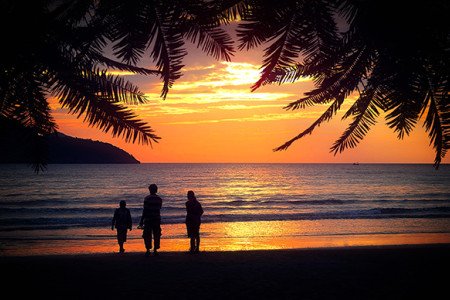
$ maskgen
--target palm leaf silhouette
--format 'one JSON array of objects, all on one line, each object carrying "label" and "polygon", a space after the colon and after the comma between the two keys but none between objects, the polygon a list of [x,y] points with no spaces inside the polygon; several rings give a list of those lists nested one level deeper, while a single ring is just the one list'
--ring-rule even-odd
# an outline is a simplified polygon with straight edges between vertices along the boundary
[{"label": "palm leaf silhouette", "polygon": [[[233,51],[232,42],[228,34],[219,27],[224,21],[223,12],[230,7],[225,5],[222,10],[214,3],[206,4],[202,0],[188,2],[175,0],[159,1],[120,1],[116,0],[100,1],[83,0],[65,1],[5,1],[0,2],[1,11],[6,15],[0,20],[2,27],[15,26],[16,30],[5,33],[4,38],[11,41],[4,59],[0,60],[1,73],[0,92],[0,116],[2,120],[10,120],[27,129],[27,133],[34,137],[35,144],[44,145],[44,140],[40,138],[57,130],[48,103],[48,96],[55,96],[63,107],[92,126],[128,141],[151,145],[159,139],[151,127],[137,117],[126,105],[136,105],[144,103],[148,100],[138,87],[120,77],[108,74],[108,69],[128,71],[138,74],[160,76],[163,84],[161,95],[165,99],[171,86],[181,76],[182,60],[186,54],[184,37],[193,41],[208,54],[220,59],[229,59]],[[147,52],[156,64],[154,69],[136,66]],[[36,170],[40,170],[45,162],[45,147],[40,147],[36,152]],[[103,52],[110,44],[115,57],[110,57]],[[20,88],[23,83],[28,88]]]},{"label": "palm leaf silhouette", "polygon": [[[450,6],[444,1],[434,1],[432,5],[416,3],[407,6],[385,0],[375,1],[272,1],[245,1],[246,9],[239,15],[244,22],[239,25],[238,34],[241,43],[239,47],[248,49],[267,44],[260,79],[252,86],[252,90],[266,84],[294,82],[303,77],[313,77],[316,87],[284,108],[294,110],[320,104],[332,103],[325,112],[308,128],[274,150],[286,150],[292,143],[308,134],[325,121],[329,121],[337,112],[347,97],[353,93],[359,92],[360,96],[348,111],[344,114],[344,118],[352,117],[353,121],[331,148],[335,154],[356,146],[375,123],[381,111],[385,112],[387,124],[402,138],[408,135],[417,124],[421,116],[425,116],[424,125],[436,152],[435,165],[437,169],[449,146],[449,114],[448,110],[449,78],[449,26],[444,22]],[[398,15],[405,16],[400,23]],[[427,26],[417,24],[418,19]]]}]

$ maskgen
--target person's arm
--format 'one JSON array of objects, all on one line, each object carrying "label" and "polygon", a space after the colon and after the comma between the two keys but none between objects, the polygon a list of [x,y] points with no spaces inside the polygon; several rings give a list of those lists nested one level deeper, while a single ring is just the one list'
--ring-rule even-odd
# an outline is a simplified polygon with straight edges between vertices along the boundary
[{"label": "person's arm", "polygon": [[199,210],[200,216],[202,216],[204,212],[204,211],[201,204],[200,203],[199,201]]},{"label": "person's arm", "polygon": [[141,227],[143,226],[144,216],[144,212],[143,212],[140,219],[139,224],[138,226]]},{"label": "person's arm", "polygon": [[130,210],[128,210],[127,213],[127,224],[130,231],[132,230],[132,220]]},{"label": "person's arm", "polygon": [[189,214],[190,212],[190,207],[188,202],[185,203],[186,209],[186,213]]},{"label": "person's arm", "polygon": [[144,198],[144,203],[142,213],[138,226],[138,228],[142,228],[144,222],[145,208],[145,204],[146,198]]},{"label": "person's arm", "polygon": [[200,202],[196,201],[197,202],[192,203],[191,207],[190,211],[191,209],[192,214],[199,217],[203,214],[203,210],[201,205]]},{"label": "person's arm", "polygon": [[114,230],[114,227],[116,219],[116,212],[118,211],[115,211],[113,217],[112,222],[111,229]]}]

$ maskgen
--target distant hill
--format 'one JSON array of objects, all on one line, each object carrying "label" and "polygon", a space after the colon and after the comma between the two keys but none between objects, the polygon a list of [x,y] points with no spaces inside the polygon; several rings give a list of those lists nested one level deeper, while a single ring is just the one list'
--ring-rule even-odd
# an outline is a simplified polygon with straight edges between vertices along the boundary
[{"label": "distant hill", "polygon": [[[73,164],[103,164],[107,163],[116,164],[137,164],[141,163],[130,154],[123,150],[108,143],[73,137],[60,133],[48,136],[48,163]],[[0,163],[29,163],[26,149],[22,149],[22,143],[16,140],[12,139],[6,141],[2,141],[2,146],[0,152]]]}]

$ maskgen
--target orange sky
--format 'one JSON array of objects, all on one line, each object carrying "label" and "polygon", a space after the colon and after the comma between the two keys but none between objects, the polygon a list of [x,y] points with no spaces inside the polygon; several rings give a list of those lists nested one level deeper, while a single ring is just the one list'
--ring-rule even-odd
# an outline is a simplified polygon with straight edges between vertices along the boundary
[{"label": "orange sky", "polygon": [[[149,100],[148,104],[132,107],[156,132],[162,139],[152,147],[125,143],[119,138],[115,138],[83,123],[59,108],[58,103],[53,103],[54,113],[60,131],[68,135],[102,141],[111,143],[127,151],[142,162],[324,162],[331,163],[354,162],[373,162],[433,163],[435,154],[429,143],[427,135],[420,123],[411,135],[403,140],[397,140],[395,133],[385,125],[385,120],[381,117],[357,148],[348,150],[335,156],[329,152],[329,148],[345,129],[349,121],[341,121],[341,116],[350,106],[355,97],[349,97],[342,108],[342,113],[336,116],[333,121],[324,124],[315,130],[313,134],[294,143],[287,151],[273,152],[273,149],[305,129],[325,110],[327,106],[316,106],[306,110],[286,111],[282,108],[290,102],[299,98],[314,86],[310,80],[305,79],[293,84],[264,86],[254,92],[250,92],[251,85],[257,81],[262,58],[262,49],[236,53],[231,62],[217,61],[198,50],[190,46],[182,77],[175,84],[164,101],[159,98],[162,83],[155,77],[125,74],[125,78],[137,84],[147,95]],[[153,67],[144,61],[142,66]],[[449,163],[448,155],[443,162]]]}]

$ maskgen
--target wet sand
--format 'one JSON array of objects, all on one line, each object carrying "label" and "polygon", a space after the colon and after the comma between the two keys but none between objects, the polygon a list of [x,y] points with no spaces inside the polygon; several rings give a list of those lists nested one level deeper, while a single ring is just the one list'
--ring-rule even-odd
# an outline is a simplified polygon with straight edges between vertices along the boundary
[{"label": "wet sand", "polygon": [[181,252],[162,252],[158,257],[145,257],[143,253],[72,255],[27,256],[21,257],[0,257],[3,293],[15,299],[32,296],[36,299],[239,299],[405,299],[412,298],[435,299],[447,293],[450,265],[450,244],[443,245],[389,246],[260,251],[204,252],[194,255]]}]

